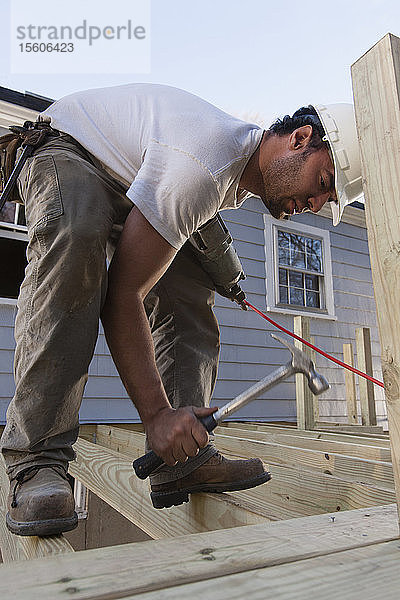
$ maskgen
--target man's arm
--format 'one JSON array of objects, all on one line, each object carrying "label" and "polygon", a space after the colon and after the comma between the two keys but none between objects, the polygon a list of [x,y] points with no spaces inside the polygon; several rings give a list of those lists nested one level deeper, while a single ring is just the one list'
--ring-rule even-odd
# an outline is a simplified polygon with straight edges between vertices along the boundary
[{"label": "man's arm", "polygon": [[127,219],[109,269],[108,291],[102,315],[102,320],[110,350],[127,392],[137,408],[146,430],[150,447],[168,464],[172,466],[177,461],[184,462],[188,456],[194,456],[200,447],[204,447],[208,441],[207,432],[196,417],[209,415],[217,409],[188,407],[175,410],[170,405],[157,370],[151,333],[143,302],[144,298],[167,269],[176,254],[176,250],[154,229],[137,208],[134,206]]}]

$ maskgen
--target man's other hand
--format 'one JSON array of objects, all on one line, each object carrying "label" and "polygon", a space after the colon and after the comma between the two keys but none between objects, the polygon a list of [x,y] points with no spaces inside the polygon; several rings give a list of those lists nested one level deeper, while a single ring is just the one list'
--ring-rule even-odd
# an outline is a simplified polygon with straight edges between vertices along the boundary
[{"label": "man's other hand", "polygon": [[207,445],[209,438],[207,431],[198,418],[209,416],[217,411],[218,407],[208,408],[202,408],[190,406],[176,409],[166,407],[157,412],[152,419],[145,424],[145,428],[150,448],[169,466],[173,466],[178,462],[184,463],[188,457],[192,457],[196,456],[199,450]]}]

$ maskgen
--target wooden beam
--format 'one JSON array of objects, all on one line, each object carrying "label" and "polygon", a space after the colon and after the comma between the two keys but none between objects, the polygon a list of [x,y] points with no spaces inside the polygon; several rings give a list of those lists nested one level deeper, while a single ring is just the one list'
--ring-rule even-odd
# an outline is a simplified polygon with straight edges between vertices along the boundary
[{"label": "wooden beam", "polygon": [[[297,425],[299,429],[314,429],[314,397],[308,385],[308,381],[304,375],[299,373],[295,375],[296,381],[296,395],[297,417]],[[294,316],[294,333],[307,341],[310,339],[310,321],[308,317],[298,316]],[[310,348],[297,340],[293,343],[308,356],[312,359]]]},{"label": "wooden beam", "polygon": [[17,536],[12,534],[6,527],[5,520],[7,509],[7,498],[9,486],[9,481],[6,472],[4,462],[2,457],[0,457],[0,546],[4,564],[16,560],[24,560],[56,554],[62,554],[74,551],[69,543],[62,535],[45,537],[29,536]]},{"label": "wooden beam", "polygon": [[[348,369],[344,369],[345,385],[345,389],[347,409],[348,423],[353,425],[358,423],[357,399],[356,394],[355,376],[353,372],[349,371]],[[354,357],[353,348],[351,343],[343,343],[343,352],[344,362],[350,366],[354,366]]]},{"label": "wooden beam", "polygon": [[372,425],[368,426],[353,424],[352,425],[335,422],[324,422],[320,421],[315,424],[315,429],[320,430],[334,432],[346,433],[357,434],[365,434],[370,435],[383,434],[383,428],[377,425],[373,426]]},{"label": "wooden beam", "polygon": [[[315,428],[315,423],[319,421],[320,417],[319,416],[319,396],[315,395],[313,395],[313,402],[314,422],[314,426]],[[310,353],[310,357],[316,366],[316,353],[313,349],[309,349]],[[315,344],[315,338],[314,336],[310,336],[310,341],[314,346]]]},{"label": "wooden beam", "polygon": [[[375,403],[374,384],[363,377],[359,377],[359,388],[362,425],[371,426],[377,425]],[[373,376],[371,343],[370,334],[370,329],[365,327],[356,328],[356,340],[357,362],[358,369],[370,376]]]},{"label": "wooden beam", "polygon": [[[248,500],[229,496],[225,494],[198,494],[191,496],[190,502],[170,509],[157,510],[153,508],[149,495],[149,482],[138,479],[133,471],[131,458],[102,446],[79,439],[74,447],[77,453],[77,459],[70,464],[70,472],[90,490],[153,538],[182,535],[184,534],[264,522],[269,520],[267,510],[256,510]],[[141,453],[143,451],[144,434],[136,434],[132,431],[132,435],[141,435]]]},{"label": "wooden beam", "polygon": [[[389,445],[384,442],[381,447],[375,445],[369,446],[367,441],[361,440],[355,436],[340,436],[344,441],[337,440],[337,436],[331,441],[329,437],[325,439],[322,433],[311,438],[307,438],[302,435],[298,435],[298,430],[292,429],[290,434],[283,434],[279,431],[265,432],[225,427],[220,427],[215,430],[217,443],[219,446],[219,440],[226,440],[239,438],[239,443],[236,447],[239,456],[246,454],[254,454],[252,450],[247,451],[246,447],[240,449],[240,442],[245,444],[249,441],[265,442],[270,446],[292,447],[294,451],[298,448],[318,451],[325,454],[330,453],[347,456],[351,462],[353,457],[380,463],[390,463],[391,456]],[[143,435],[112,426],[98,425],[96,437],[98,443],[118,452],[124,453],[133,459],[141,455],[144,441]],[[348,438],[351,443],[347,443]]]},{"label": "wooden beam", "polygon": [[384,381],[398,505],[400,511],[400,323],[399,307],[400,287],[399,267],[400,225],[399,197],[400,192],[400,39],[389,33],[352,66],[352,73],[358,134],[360,145],[370,255],[382,355],[382,367]]},{"label": "wooden beam", "polygon": [[221,452],[230,457],[250,458],[256,456],[269,464],[272,472],[275,465],[292,469],[315,471],[322,474],[332,475],[343,480],[381,487],[394,491],[393,470],[391,462],[376,461],[353,457],[331,452],[296,447],[264,441],[257,441],[249,439],[217,435],[216,440],[217,445]]},{"label": "wooden beam", "polygon": [[[81,552],[60,558],[32,561],[23,565],[16,564],[0,568],[0,597],[8,597],[11,589],[13,600],[25,600],[32,595],[32,582],[34,582],[35,597],[45,600],[55,600],[72,597],[77,600],[130,598],[154,591],[160,599],[171,588],[200,581],[208,581],[214,590],[208,596],[184,594],[183,598],[220,597],[223,589],[219,583],[222,577],[252,570],[250,577],[260,569],[291,563],[354,548],[365,547],[395,539],[397,534],[395,505],[337,514],[334,519],[324,515],[270,524],[244,527],[198,534],[177,538],[130,544]],[[234,595],[231,590],[223,598],[243,598],[242,587],[238,587]],[[257,597],[263,598],[271,595],[267,593]],[[284,585],[284,574],[280,585]],[[251,592],[248,597],[256,598]]]},{"label": "wooden beam", "polygon": [[373,432],[377,430],[381,431],[380,427],[374,425],[372,433],[365,433],[365,426],[357,425],[353,426],[350,432],[344,431],[339,431],[339,434],[335,433],[337,427],[332,427],[332,431],[304,430],[306,431],[299,430],[292,426],[288,426],[276,425],[272,423],[257,423],[259,424],[244,422],[230,422],[225,424],[221,424],[222,427],[236,428],[264,432],[277,432],[309,438],[315,438],[322,439],[354,441],[354,443],[360,443],[362,437],[370,444],[380,445],[387,442],[389,448],[389,435]]},{"label": "wooden beam", "polygon": [[[378,460],[371,460],[344,455],[336,452],[326,452],[326,448],[318,449],[298,448],[287,443],[265,440],[254,440],[246,436],[245,431],[242,437],[226,435],[218,433],[216,437],[216,443],[219,450],[227,456],[245,458],[258,457],[271,466],[276,465],[293,469],[307,469],[331,475],[349,481],[384,487],[390,490],[394,490],[393,471],[391,463]],[[137,441],[131,432],[111,426],[98,425],[97,443],[115,451],[123,453],[133,459],[140,454]]]},{"label": "wooden beam", "polygon": [[370,438],[354,436],[338,435],[334,435],[332,439],[330,438],[331,434],[326,434],[322,432],[311,432],[316,434],[312,437],[301,436],[294,432],[286,434],[279,431],[259,431],[235,428],[218,428],[215,434],[228,435],[234,437],[242,437],[261,441],[274,442],[278,444],[285,444],[301,448],[306,448],[347,455],[367,459],[387,462],[391,462],[391,454],[389,446],[385,440],[372,440],[376,443],[370,443]]}]

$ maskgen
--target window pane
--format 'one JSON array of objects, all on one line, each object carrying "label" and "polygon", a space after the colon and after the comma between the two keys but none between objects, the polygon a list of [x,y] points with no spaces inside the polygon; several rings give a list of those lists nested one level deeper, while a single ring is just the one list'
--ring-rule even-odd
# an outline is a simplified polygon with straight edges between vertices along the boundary
[{"label": "window pane", "polygon": [[0,221],[6,222],[9,223],[14,223],[15,221],[15,215],[16,203],[6,202],[0,214]]},{"label": "window pane", "polygon": [[322,244],[321,240],[307,238],[306,244],[307,260],[307,269],[314,271],[322,272]]},{"label": "window pane", "polygon": [[304,292],[303,290],[298,288],[291,287],[289,288],[290,292],[290,304],[296,304],[294,305],[304,306]]},{"label": "window pane", "polygon": [[305,256],[306,256],[304,252],[293,252],[293,249],[291,249],[291,256],[290,265],[299,268],[306,268],[305,260]]},{"label": "window pane", "polygon": [[278,243],[279,247],[282,247],[289,248],[290,234],[286,232],[282,231],[278,231]]},{"label": "window pane", "polygon": [[26,225],[25,208],[23,205],[19,204],[18,206],[17,204],[18,210],[18,212],[17,223],[21,225]]},{"label": "window pane", "polygon": [[320,308],[320,295],[318,292],[314,292],[306,291],[306,305],[307,307]]},{"label": "window pane", "polygon": [[290,258],[289,249],[287,248],[283,248],[279,247],[279,264],[290,265]]},{"label": "window pane", "polygon": [[306,239],[302,236],[297,235],[293,234],[290,234],[290,241],[291,249],[297,252],[305,252],[305,243]]},{"label": "window pane", "polygon": [[311,255],[307,254],[307,269],[311,271],[323,272],[322,271],[322,262],[320,257],[313,255]]},{"label": "window pane", "polygon": [[316,275],[307,275],[306,273],[305,278],[305,285],[306,289],[319,291],[319,277]]},{"label": "window pane", "polygon": [[282,303],[288,304],[289,303],[288,298],[288,288],[283,286],[279,286],[279,302]]},{"label": "window pane", "polygon": [[303,274],[298,272],[293,271],[289,271],[289,281],[291,286],[301,288],[303,287]]},{"label": "window pane", "polygon": [[283,285],[288,285],[288,271],[285,269],[280,268],[279,271],[279,283]]},{"label": "window pane", "polygon": [[321,240],[311,238],[307,238],[306,242],[307,252],[311,254],[318,255],[316,256],[322,257],[322,244]]},{"label": "window pane", "polygon": [[27,242],[11,238],[0,237],[0,255],[7,258],[0,262],[0,297],[11,298],[17,298],[19,293],[19,288],[24,277],[24,273],[27,262],[26,259],[26,248]]}]

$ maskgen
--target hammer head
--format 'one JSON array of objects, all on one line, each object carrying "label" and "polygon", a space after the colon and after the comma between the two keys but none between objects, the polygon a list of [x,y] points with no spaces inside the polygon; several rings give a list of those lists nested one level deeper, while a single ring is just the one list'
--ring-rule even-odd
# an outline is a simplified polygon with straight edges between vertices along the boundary
[{"label": "hammer head", "polygon": [[318,395],[328,390],[330,386],[326,379],[320,374],[316,372],[313,361],[302,351],[278,335],[271,334],[273,338],[279,341],[289,349],[292,355],[292,359],[291,363],[294,373],[303,373],[307,379],[309,387],[314,395]]}]

